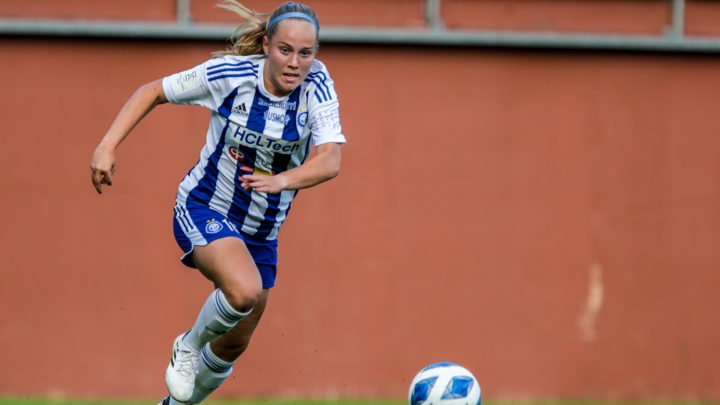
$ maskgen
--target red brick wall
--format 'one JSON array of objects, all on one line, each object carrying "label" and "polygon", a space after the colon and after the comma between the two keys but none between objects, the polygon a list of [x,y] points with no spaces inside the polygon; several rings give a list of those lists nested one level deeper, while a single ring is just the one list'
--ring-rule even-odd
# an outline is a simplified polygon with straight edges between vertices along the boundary
[{"label": "red brick wall", "polygon": [[[331,182],[300,193],[281,235],[278,286],[272,291],[268,311],[249,349],[217,396],[405,397],[410,379],[423,367],[437,361],[459,362],[477,375],[486,399],[720,399],[720,271],[720,116],[715,105],[720,89],[720,61],[714,56],[510,50],[327,46],[319,54],[336,82],[347,139],[341,176]],[[119,149],[115,185],[98,197],[91,185],[88,165],[94,148],[127,98],[142,84],[203,62],[223,43],[15,38],[0,38],[0,170],[2,225],[0,229],[0,347],[5,347],[0,375],[0,395],[161,398],[165,393],[163,378],[172,339],[192,324],[212,285],[181,264],[171,229],[172,207],[177,184],[198,158],[210,113],[200,107],[160,106],[149,115]],[[587,302],[602,289],[602,302]]]}]

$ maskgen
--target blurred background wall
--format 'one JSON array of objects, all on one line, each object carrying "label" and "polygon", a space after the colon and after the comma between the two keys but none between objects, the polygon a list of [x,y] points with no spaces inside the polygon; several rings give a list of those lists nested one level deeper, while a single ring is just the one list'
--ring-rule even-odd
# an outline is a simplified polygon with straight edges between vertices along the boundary
[{"label": "blurred background wall", "polygon": [[[344,397],[403,398],[414,375],[427,364],[449,360],[469,368],[480,381],[485,399],[720,400],[720,117],[720,60],[717,55],[472,47],[325,44],[319,54],[336,83],[347,145],[343,146],[343,167],[339,178],[300,194],[280,235],[279,280],[248,352],[237,362],[234,375],[215,397]],[[227,45],[221,41],[4,36],[0,36],[0,250],[3,260],[0,276],[0,395],[158,399],[166,395],[163,379],[173,337],[190,327],[212,286],[196,272],[181,265],[171,226],[177,184],[198,159],[210,112],[199,107],[161,106],[147,116],[118,150],[115,184],[98,197],[89,179],[90,155],[124,103],[140,85],[199,64]],[[450,0],[443,2],[443,22],[450,28],[607,32],[663,34],[671,14],[667,1],[550,1]],[[2,18],[57,18],[173,21],[175,1],[0,1]],[[419,1],[308,0],[324,24],[424,28],[423,4]],[[689,1],[686,6],[686,35],[720,35],[720,6],[714,1]],[[195,0],[191,7],[195,21],[235,22],[233,15],[213,8],[213,0]],[[247,0],[246,5],[269,13],[277,3]]]}]

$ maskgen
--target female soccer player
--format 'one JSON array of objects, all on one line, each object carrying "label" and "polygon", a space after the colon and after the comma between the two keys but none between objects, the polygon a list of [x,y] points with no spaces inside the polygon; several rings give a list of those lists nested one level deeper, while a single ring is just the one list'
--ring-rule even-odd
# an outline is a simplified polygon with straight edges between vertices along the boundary
[{"label": "female soccer player", "polygon": [[[255,13],[233,0],[225,0],[221,6],[236,12],[247,21],[237,29],[240,34],[230,51],[216,53],[216,57],[196,67],[140,87],[123,108],[94,153],[91,164],[92,179],[97,192],[102,193],[102,184],[110,186],[115,168],[115,149],[139,121],[157,105],[165,103],[199,105],[212,110],[206,144],[200,153],[200,160],[180,183],[174,210],[174,234],[184,253],[181,259],[184,264],[197,269],[216,286],[202,308],[194,326],[175,340],[165,379],[170,394],[161,404],[189,403],[199,404],[230,375],[233,363],[245,350],[266,306],[269,290],[275,283],[277,235],[298,190],[314,186],[338,175],[341,158],[341,144],[345,142],[339,120],[337,95],[325,66],[314,58],[318,49],[319,24],[315,11],[304,5],[288,1],[272,12],[265,21],[260,21]],[[306,162],[312,142],[318,150],[316,156]]]}]

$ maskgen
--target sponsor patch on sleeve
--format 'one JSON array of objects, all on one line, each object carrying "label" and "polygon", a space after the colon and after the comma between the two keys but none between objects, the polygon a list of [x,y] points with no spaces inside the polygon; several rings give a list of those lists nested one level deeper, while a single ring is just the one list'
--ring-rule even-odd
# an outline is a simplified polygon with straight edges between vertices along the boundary
[{"label": "sponsor patch on sleeve", "polygon": [[201,87],[202,83],[201,74],[200,76],[199,68],[195,68],[178,74],[172,82],[172,89],[175,95],[178,96],[198,88]]}]

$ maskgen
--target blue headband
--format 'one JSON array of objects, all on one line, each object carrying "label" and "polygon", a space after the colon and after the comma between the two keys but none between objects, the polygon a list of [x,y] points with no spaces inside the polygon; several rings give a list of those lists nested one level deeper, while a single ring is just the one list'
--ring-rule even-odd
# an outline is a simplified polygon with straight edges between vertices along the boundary
[{"label": "blue headband", "polygon": [[319,26],[311,17],[304,13],[298,12],[289,12],[291,13],[286,13],[278,16],[270,20],[269,24],[267,29],[269,30],[271,26],[280,21],[287,18],[301,18],[305,19],[309,21],[315,25],[319,32]]}]

